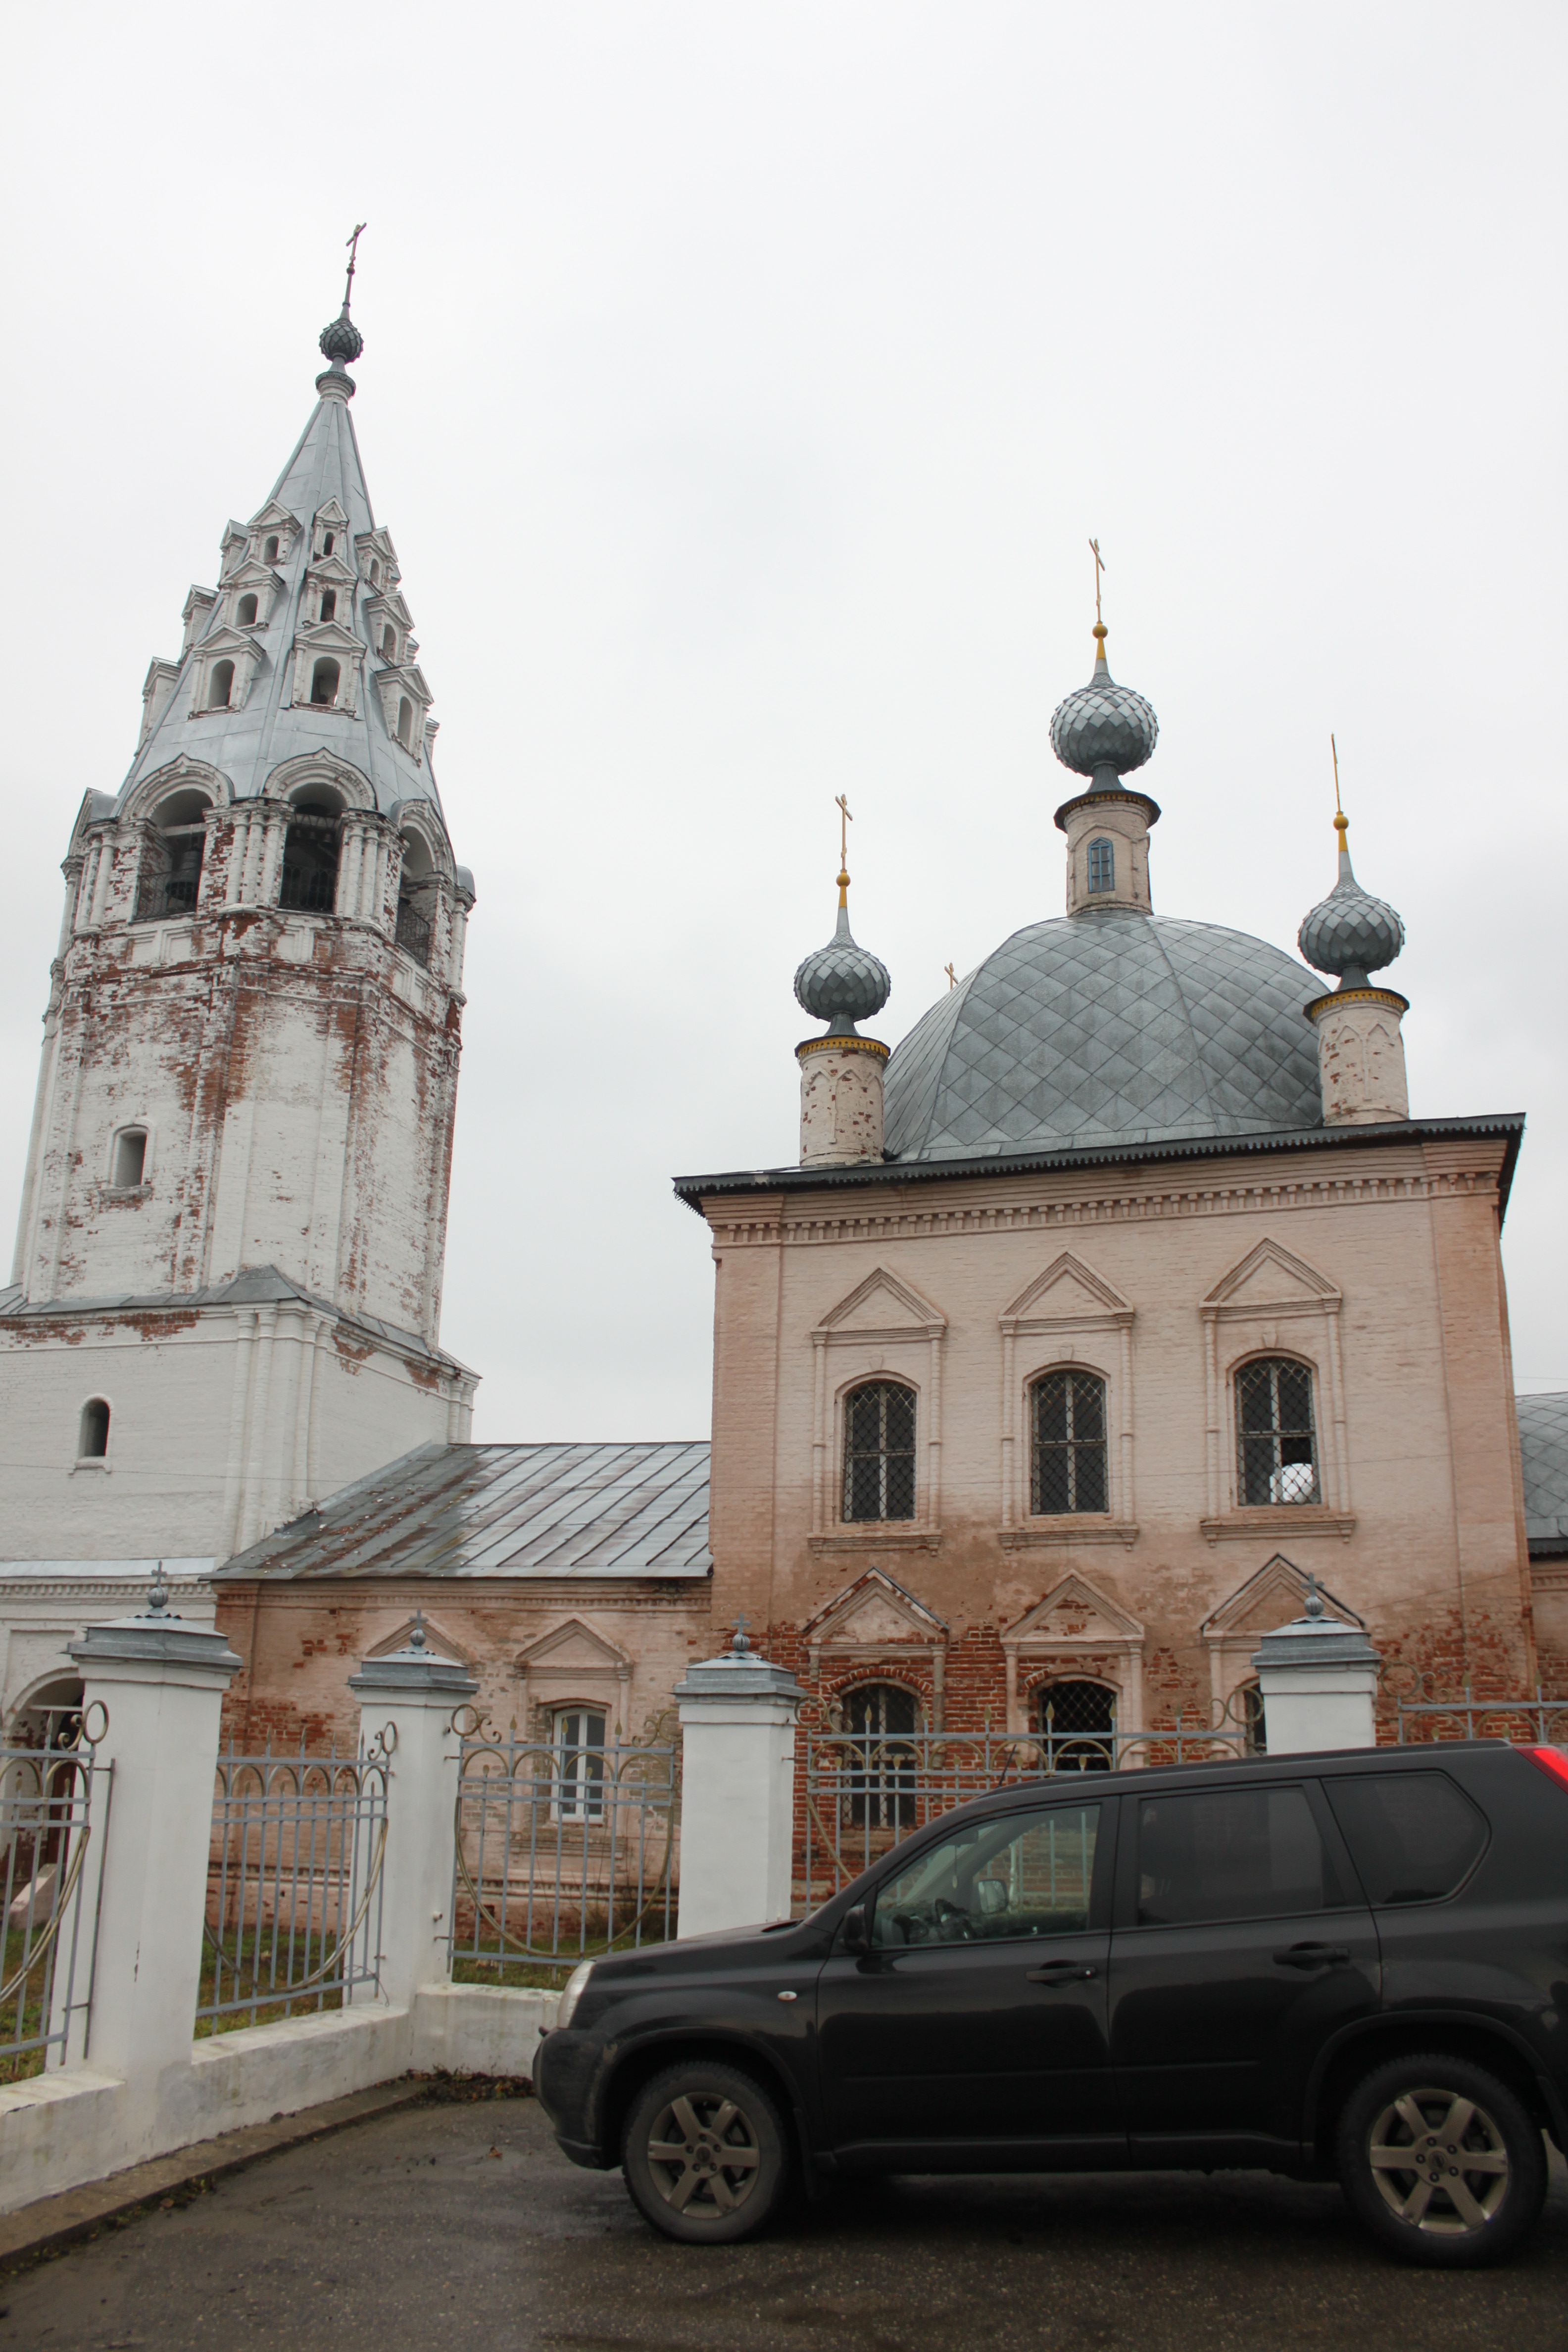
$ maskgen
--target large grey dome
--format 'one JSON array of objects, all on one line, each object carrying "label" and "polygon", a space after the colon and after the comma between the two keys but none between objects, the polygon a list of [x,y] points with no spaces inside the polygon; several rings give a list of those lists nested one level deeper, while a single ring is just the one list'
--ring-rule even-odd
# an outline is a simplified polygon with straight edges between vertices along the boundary
[{"label": "large grey dome", "polygon": [[1316,1041],[1302,1008],[1319,991],[1311,974],[1269,943],[1220,927],[1131,913],[1103,913],[1046,920],[1019,930],[929,1011],[891,1055],[885,1079],[885,1150],[889,1160],[921,1160],[1295,1129],[1323,1123]]}]

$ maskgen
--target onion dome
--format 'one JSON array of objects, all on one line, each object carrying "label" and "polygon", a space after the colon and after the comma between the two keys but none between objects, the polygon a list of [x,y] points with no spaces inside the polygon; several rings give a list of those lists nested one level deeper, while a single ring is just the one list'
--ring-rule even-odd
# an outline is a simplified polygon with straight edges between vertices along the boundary
[{"label": "onion dome", "polygon": [[1119,777],[1143,766],[1155,749],[1159,726],[1154,709],[1143,696],[1110,678],[1105,654],[1106,625],[1097,621],[1093,632],[1098,645],[1092,681],[1065,698],[1052,716],[1049,731],[1052,747],[1060,761],[1073,772],[1091,778],[1097,790],[1115,790]]},{"label": "onion dome", "polygon": [[346,302],[338,317],[322,331],[318,342],[321,351],[332,365],[342,367],[358,359],[363,350],[363,338],[351,319]]},{"label": "onion dome", "polygon": [[838,877],[839,907],[835,937],[826,946],[805,957],[795,976],[795,994],[805,1010],[815,1018],[826,1022],[828,1035],[857,1036],[856,1022],[872,1017],[887,1003],[892,983],[885,964],[856,943],[850,932],[847,911],[848,874],[842,869]]},{"label": "onion dome", "polygon": [[1333,821],[1340,835],[1339,877],[1328,897],[1310,910],[1300,926],[1298,943],[1304,959],[1318,970],[1338,978],[1341,989],[1365,988],[1371,972],[1390,964],[1400,954],[1406,936],[1401,917],[1389,904],[1364,892],[1354,877],[1348,848],[1348,820],[1339,813]]}]

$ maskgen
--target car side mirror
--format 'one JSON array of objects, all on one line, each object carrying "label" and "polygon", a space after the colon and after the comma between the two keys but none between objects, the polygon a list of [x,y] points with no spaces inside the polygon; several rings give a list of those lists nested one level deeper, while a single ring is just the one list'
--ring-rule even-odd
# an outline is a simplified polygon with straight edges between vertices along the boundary
[{"label": "car side mirror", "polygon": [[845,1948],[849,1953],[858,1956],[870,1952],[870,1943],[867,1910],[863,1905],[852,1907],[846,1915],[843,1925],[843,1937]]}]

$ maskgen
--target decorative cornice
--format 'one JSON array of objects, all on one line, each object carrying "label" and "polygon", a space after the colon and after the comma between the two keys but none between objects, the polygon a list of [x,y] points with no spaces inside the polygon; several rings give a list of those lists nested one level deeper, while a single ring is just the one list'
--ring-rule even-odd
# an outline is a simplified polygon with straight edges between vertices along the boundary
[{"label": "decorative cornice", "polygon": [[996,1539],[1003,1551],[1023,1549],[1072,1549],[1083,1544],[1121,1544],[1130,1550],[1141,1534],[1138,1524],[1115,1522],[1098,1515],[1065,1515],[1055,1523],[1035,1522],[996,1530]]},{"label": "decorative cornice", "polygon": [[1142,806],[1147,813],[1150,825],[1159,821],[1162,813],[1159,804],[1149,795],[1131,789],[1084,792],[1070,798],[1058,808],[1054,816],[1054,824],[1065,833],[1068,829],[1067,819],[1085,805],[1110,803],[1125,803]]},{"label": "decorative cornice", "polygon": [[1500,1171],[1493,1165],[1468,1170],[1337,1175],[1300,1181],[1235,1183],[1142,1193],[1107,1193],[1051,1201],[973,1202],[931,1208],[902,1207],[857,1213],[847,1204],[830,1213],[811,1214],[777,1196],[733,1202],[710,1198],[708,1213],[716,1246],[798,1246],[854,1241],[878,1244],[926,1237],[1060,1230],[1215,1215],[1394,1203],[1475,1196],[1498,1201]]},{"label": "decorative cornice", "polygon": [[943,1532],[941,1527],[926,1528],[916,1527],[891,1530],[881,1525],[877,1532],[857,1533],[847,1528],[815,1533],[806,1538],[812,1555],[840,1551],[858,1552],[896,1549],[924,1549],[934,1554],[940,1548]]},{"label": "decorative cornice", "polygon": [[866,1054],[884,1061],[889,1059],[890,1048],[880,1041],[857,1034],[853,1036],[839,1036],[825,1034],[803,1041],[795,1050],[797,1059],[810,1054],[826,1051]]},{"label": "decorative cornice", "polygon": [[1219,1540],[1309,1537],[1333,1535],[1348,1540],[1358,1524],[1354,1514],[1339,1513],[1329,1507],[1304,1504],[1283,1504],[1229,1512],[1199,1520],[1200,1530],[1211,1546]]},{"label": "decorative cornice", "polygon": [[1402,1014],[1409,1009],[1409,1002],[1396,992],[1373,986],[1358,988],[1343,988],[1329,992],[1309,1002],[1303,1008],[1305,1017],[1315,1025],[1321,1016],[1333,1008],[1356,1003],[1383,1005]]}]

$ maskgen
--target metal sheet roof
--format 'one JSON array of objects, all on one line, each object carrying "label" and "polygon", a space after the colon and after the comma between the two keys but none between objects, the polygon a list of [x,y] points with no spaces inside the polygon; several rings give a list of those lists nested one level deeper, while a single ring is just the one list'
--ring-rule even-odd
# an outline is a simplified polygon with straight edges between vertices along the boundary
[{"label": "metal sheet roof", "polygon": [[709,1444],[667,1442],[634,1444],[428,1445],[387,1465],[230,1560],[214,1580],[540,1578],[700,1578],[708,1575]]},{"label": "metal sheet roof", "polygon": [[1530,1551],[1533,1557],[1568,1554],[1568,1393],[1518,1396],[1516,1402],[1521,1441],[1525,1507]]}]

